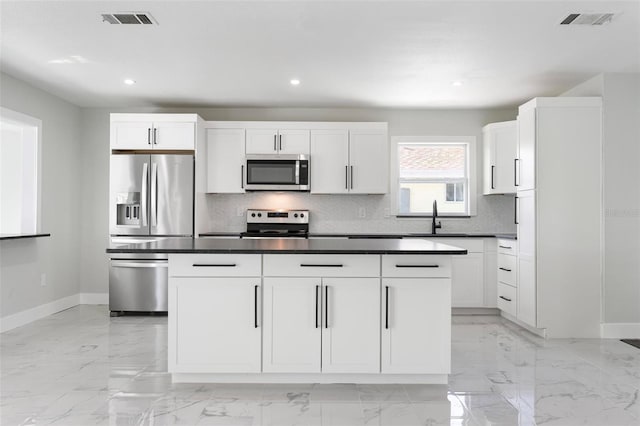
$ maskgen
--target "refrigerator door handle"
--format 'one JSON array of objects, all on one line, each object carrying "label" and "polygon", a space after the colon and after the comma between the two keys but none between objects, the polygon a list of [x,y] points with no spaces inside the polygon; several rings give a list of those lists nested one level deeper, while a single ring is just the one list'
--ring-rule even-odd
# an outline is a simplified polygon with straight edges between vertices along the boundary
[{"label": "refrigerator door handle", "polygon": [[157,181],[157,163],[153,162],[151,169],[151,226],[157,226],[157,208],[158,204],[157,193],[158,188]]},{"label": "refrigerator door handle", "polygon": [[142,180],[141,190],[142,194],[141,199],[141,206],[142,210],[141,214],[142,218],[141,223],[143,227],[147,226],[148,209],[147,208],[147,199],[148,177],[148,163],[145,162],[143,165]]}]

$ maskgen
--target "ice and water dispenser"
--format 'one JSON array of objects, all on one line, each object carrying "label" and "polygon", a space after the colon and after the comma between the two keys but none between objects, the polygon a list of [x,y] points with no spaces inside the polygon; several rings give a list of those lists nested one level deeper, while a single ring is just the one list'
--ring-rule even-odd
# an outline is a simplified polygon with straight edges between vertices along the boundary
[{"label": "ice and water dispenser", "polygon": [[116,220],[118,226],[140,226],[142,213],[141,210],[141,197],[140,192],[131,192],[127,193],[118,193],[116,199]]}]

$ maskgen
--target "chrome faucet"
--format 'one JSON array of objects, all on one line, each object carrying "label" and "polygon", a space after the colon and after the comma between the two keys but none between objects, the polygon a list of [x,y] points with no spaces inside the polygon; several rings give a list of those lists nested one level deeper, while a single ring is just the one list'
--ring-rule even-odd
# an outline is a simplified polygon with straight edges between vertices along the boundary
[{"label": "chrome faucet", "polygon": [[440,221],[436,222],[437,217],[438,213],[437,208],[437,200],[433,200],[432,225],[432,229],[431,234],[434,235],[436,234],[436,229],[442,228],[442,225]]}]

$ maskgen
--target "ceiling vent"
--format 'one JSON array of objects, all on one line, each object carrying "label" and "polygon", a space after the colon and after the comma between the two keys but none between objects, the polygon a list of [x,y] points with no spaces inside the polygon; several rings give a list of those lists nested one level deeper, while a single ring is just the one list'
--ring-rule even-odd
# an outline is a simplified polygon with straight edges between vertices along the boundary
[{"label": "ceiling vent", "polygon": [[157,25],[157,23],[150,13],[146,12],[119,12],[121,13],[106,14],[102,14],[103,22],[106,22],[110,24],[122,24],[145,25]]},{"label": "ceiling vent", "polygon": [[613,13],[577,13],[573,14],[570,14],[563,19],[560,25],[588,25],[590,26],[607,24],[611,22],[614,16]]}]

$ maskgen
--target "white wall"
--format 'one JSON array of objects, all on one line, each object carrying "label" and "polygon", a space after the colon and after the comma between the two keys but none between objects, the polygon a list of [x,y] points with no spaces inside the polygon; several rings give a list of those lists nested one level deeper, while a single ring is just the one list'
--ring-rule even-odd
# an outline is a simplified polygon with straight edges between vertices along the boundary
[{"label": "white wall", "polygon": [[[195,112],[206,120],[340,121],[388,121],[390,136],[409,135],[474,135],[481,144],[481,129],[486,123],[515,119],[517,109],[485,110],[414,110],[311,108],[204,108],[142,109],[138,108],[120,109],[85,108],[82,112],[82,209],[94,222],[82,224],[81,259],[81,272],[82,292],[107,292],[108,265],[105,250],[108,243],[108,208],[109,112]],[[313,212],[312,232],[423,232],[431,227],[428,219],[397,219],[384,217],[384,211],[389,205],[388,196],[343,196],[296,194],[267,194],[254,193],[239,195],[208,195],[209,231],[240,231],[245,229],[244,211],[248,208],[270,207],[307,208]],[[444,232],[515,232],[513,221],[513,196],[483,196],[479,194],[477,206],[478,215],[470,219],[442,219]],[[357,214],[361,206],[367,210],[367,220],[358,219]],[[477,170],[481,170],[481,156],[479,156]],[[483,152],[479,144],[477,152]],[[481,193],[481,181],[477,188]]]},{"label": "white wall", "polygon": [[640,74],[602,74],[591,79],[563,94],[563,96],[603,96],[603,139],[604,239],[604,277],[603,300],[603,323],[640,325],[640,184],[640,92]]},{"label": "white wall", "polygon": [[[42,121],[42,133],[41,172],[42,176],[41,199],[41,231],[51,233],[51,237],[25,240],[7,240],[0,242],[0,317],[5,317],[79,293],[80,288],[78,264],[80,235],[79,224],[82,220],[80,208],[80,145],[79,130],[81,126],[79,108],[48,93],[33,87],[2,72],[0,76],[0,106],[37,118]],[[46,286],[41,286],[41,274],[46,274]]]}]

